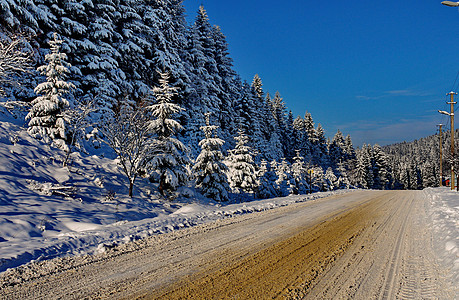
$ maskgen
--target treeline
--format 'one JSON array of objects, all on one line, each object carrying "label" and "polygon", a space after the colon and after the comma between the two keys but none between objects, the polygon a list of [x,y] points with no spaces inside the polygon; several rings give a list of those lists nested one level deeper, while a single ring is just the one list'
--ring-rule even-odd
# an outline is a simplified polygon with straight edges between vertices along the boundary
[{"label": "treeline", "polygon": [[[428,187],[435,187],[440,185],[440,136],[437,134],[407,143],[408,142],[399,143],[383,147],[384,152],[389,156],[389,164],[396,180],[396,187],[403,189],[420,189]],[[456,158],[453,162],[451,158],[451,133],[448,131],[442,133],[442,143],[441,147],[443,152],[442,163],[443,182],[451,177],[451,164],[454,164],[455,171],[459,166],[457,163],[457,152],[454,153]],[[456,130],[454,138],[457,141],[459,137],[459,131]]]},{"label": "treeline", "polygon": [[[384,146],[384,147],[364,145],[361,149],[357,149],[357,168],[355,173],[357,186],[362,188],[385,189],[412,189],[410,190],[423,189],[429,187],[438,187],[440,184],[440,138],[438,134],[416,140],[412,142],[405,142]],[[452,162],[450,149],[451,147],[450,136],[450,132],[443,132],[441,148],[443,152],[442,162],[443,184],[445,184],[445,180],[450,178],[451,163],[453,163],[456,170],[459,166],[456,162]],[[455,131],[455,139],[459,138],[459,132]]]}]

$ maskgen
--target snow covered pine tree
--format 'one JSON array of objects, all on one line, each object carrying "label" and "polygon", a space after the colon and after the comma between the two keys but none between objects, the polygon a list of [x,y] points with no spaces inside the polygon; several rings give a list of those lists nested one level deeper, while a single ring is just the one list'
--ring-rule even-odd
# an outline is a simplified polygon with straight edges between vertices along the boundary
[{"label": "snow covered pine tree", "polygon": [[150,163],[151,169],[159,175],[159,190],[162,196],[171,196],[170,194],[176,191],[178,187],[186,185],[189,179],[189,168],[190,162],[187,156],[188,148],[179,140],[174,135],[183,128],[176,120],[172,119],[173,115],[178,113],[183,110],[179,105],[172,103],[172,97],[177,93],[177,88],[169,86],[169,73],[164,72],[160,72],[160,87],[153,87],[153,93],[157,103],[147,106],[147,108],[155,119],[148,122],[148,128],[156,134],[156,138],[153,142],[153,150],[154,156]]},{"label": "snow covered pine tree", "polygon": [[51,143],[62,149],[66,149],[66,129],[63,112],[70,104],[63,96],[76,87],[73,84],[65,81],[69,70],[70,64],[66,62],[67,55],[60,52],[60,48],[63,41],[59,39],[57,34],[53,33],[53,40],[49,41],[51,52],[45,56],[45,60],[49,63],[47,65],[41,66],[37,69],[40,73],[46,76],[46,81],[38,85],[35,89],[35,93],[42,94],[32,101],[32,107],[25,119],[30,119],[28,131],[34,137],[43,139],[47,143]]},{"label": "snow covered pine tree", "polygon": [[221,148],[224,143],[223,140],[214,135],[214,131],[217,130],[218,126],[210,125],[210,112],[206,116],[206,126],[201,127],[206,137],[198,143],[202,150],[196,160],[193,170],[196,175],[196,187],[200,189],[204,196],[219,201],[228,201],[229,199],[228,191],[230,190],[227,177],[225,173],[229,170],[223,162],[223,155],[221,152]]},{"label": "snow covered pine tree", "polygon": [[229,150],[229,154],[227,164],[229,168],[229,176],[230,185],[234,192],[239,193],[252,193],[257,186],[257,182],[255,165],[252,154],[252,149],[247,145],[249,140],[246,134],[241,130],[239,130],[238,135],[235,137],[236,143],[235,149]]}]

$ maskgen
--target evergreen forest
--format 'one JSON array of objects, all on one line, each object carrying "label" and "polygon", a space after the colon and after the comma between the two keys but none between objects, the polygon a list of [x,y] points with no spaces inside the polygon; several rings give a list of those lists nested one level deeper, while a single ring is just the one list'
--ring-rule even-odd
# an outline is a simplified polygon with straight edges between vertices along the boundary
[{"label": "evergreen forest", "polygon": [[[204,196],[217,201],[229,201],[234,194],[258,199],[330,190],[355,188],[374,189],[419,189],[439,185],[438,136],[432,136],[417,141],[386,146],[370,145],[355,148],[350,137],[338,130],[330,140],[321,125],[315,123],[305,104],[305,116],[293,116],[280,92],[270,93],[264,89],[259,74],[248,80],[242,79],[234,68],[223,29],[212,24],[204,6],[199,7],[193,23],[187,24],[185,10],[181,0],[0,0],[0,103],[3,109],[23,119],[29,134],[66,153],[63,165],[71,164],[72,152],[94,153],[106,146],[115,154],[126,177],[130,196],[135,195],[135,180],[140,177],[148,179],[164,197],[171,197],[183,186],[195,188]],[[449,167],[445,156],[445,170]]]}]

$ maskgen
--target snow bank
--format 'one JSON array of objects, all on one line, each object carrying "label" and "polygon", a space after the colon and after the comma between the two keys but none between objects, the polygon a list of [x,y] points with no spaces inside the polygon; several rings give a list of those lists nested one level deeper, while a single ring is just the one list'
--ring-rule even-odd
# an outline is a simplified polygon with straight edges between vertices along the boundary
[{"label": "snow bank", "polygon": [[442,187],[440,188],[429,188],[424,190],[430,200],[430,208],[429,206],[430,219],[434,233],[433,245],[440,262],[445,268],[450,270],[450,276],[454,286],[459,286],[459,192],[455,191],[451,191],[449,187]]}]

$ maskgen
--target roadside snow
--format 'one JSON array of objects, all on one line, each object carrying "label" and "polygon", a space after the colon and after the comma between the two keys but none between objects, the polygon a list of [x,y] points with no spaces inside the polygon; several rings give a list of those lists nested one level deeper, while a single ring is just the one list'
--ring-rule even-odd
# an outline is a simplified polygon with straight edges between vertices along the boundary
[{"label": "roadside snow", "polygon": [[127,197],[126,179],[108,150],[100,149],[98,155],[92,153],[85,155],[72,153],[72,164],[70,169],[61,167],[64,153],[30,137],[18,121],[0,110],[0,272],[34,261],[70,255],[81,255],[102,252],[111,247],[149,236],[168,232],[236,215],[262,211],[299,202],[308,201],[344,191],[322,193],[229,204],[220,204],[195,196],[171,201],[163,200],[147,180],[140,178],[135,184],[135,198]]},{"label": "roadside snow", "polygon": [[449,187],[442,187],[440,188],[429,188],[424,190],[430,199],[430,205],[429,210],[431,222],[434,233],[433,245],[440,262],[445,268],[451,270],[449,275],[454,286],[459,287],[459,200],[459,192],[455,191],[451,191]]}]

